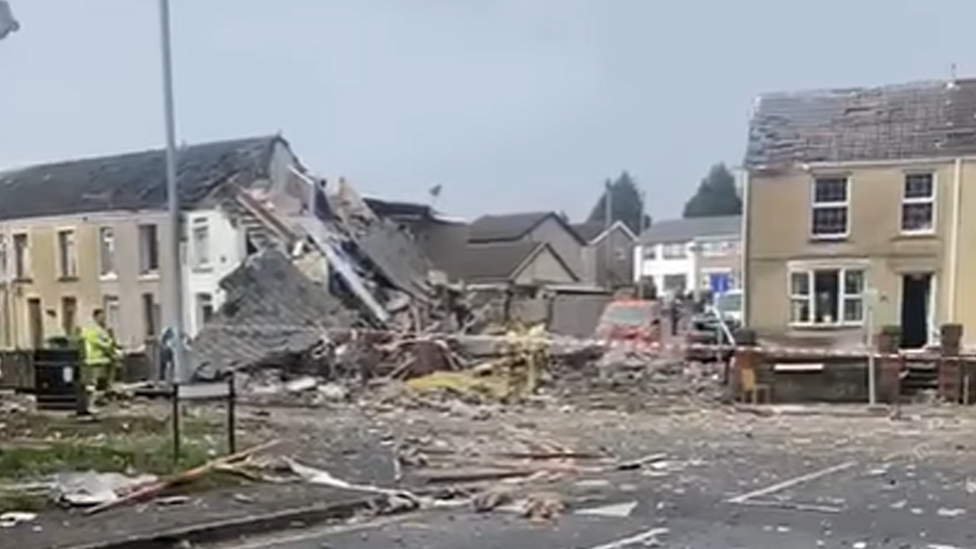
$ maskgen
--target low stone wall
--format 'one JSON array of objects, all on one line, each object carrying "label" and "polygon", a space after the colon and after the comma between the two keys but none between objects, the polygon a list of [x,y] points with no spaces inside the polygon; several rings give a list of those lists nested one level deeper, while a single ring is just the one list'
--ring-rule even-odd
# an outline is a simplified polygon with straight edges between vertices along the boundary
[{"label": "low stone wall", "polygon": [[[773,403],[868,403],[868,369],[866,360],[846,358],[842,360],[819,361],[798,359],[777,360],[775,364],[768,364],[766,378],[770,386],[770,397]],[[773,368],[778,364],[791,365],[823,364],[823,369],[791,370],[778,371]]]}]

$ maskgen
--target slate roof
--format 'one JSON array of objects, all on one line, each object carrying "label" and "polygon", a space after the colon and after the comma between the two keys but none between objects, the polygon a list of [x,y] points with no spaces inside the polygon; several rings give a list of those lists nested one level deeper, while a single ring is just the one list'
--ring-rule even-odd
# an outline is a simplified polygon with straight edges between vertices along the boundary
[{"label": "slate roof", "polygon": [[976,153],[976,78],[951,81],[931,81],[867,88],[854,88],[765,94],[758,98],[750,125],[745,163],[746,168],[775,168],[797,163],[860,161],[950,156]]},{"label": "slate roof", "polygon": [[544,243],[525,241],[516,241],[512,242],[500,242],[481,244],[469,244],[450,265],[446,266],[448,273],[452,279],[470,282],[502,282],[510,280],[520,266],[540,249],[549,246]]},{"label": "slate roof", "polygon": [[376,198],[367,198],[362,200],[377,216],[401,219],[405,218],[426,219],[434,216],[434,211],[432,207],[425,204],[397,201],[393,201]]},{"label": "slate roof", "polygon": [[742,216],[716,216],[658,221],[653,224],[640,235],[640,242],[647,244],[678,242],[689,242],[697,239],[713,237],[732,236],[738,237],[741,233]]},{"label": "slate roof", "polygon": [[[0,173],[0,220],[48,216],[55,216],[114,210],[133,210],[165,208],[166,201],[165,150],[160,149],[31,166]],[[276,143],[286,143],[279,135],[207,143],[182,147],[178,155],[178,180],[183,204],[191,204],[203,198],[217,185],[231,176],[239,174],[250,180],[266,177]]]},{"label": "slate roof", "polygon": [[[588,222],[577,223],[572,225],[573,230],[588,244],[592,243],[596,239],[602,235],[606,230],[605,224],[601,221],[586,221]],[[621,228],[625,232],[632,238],[634,238],[633,234],[627,226],[618,220],[611,227],[611,229]]]},{"label": "slate roof", "polygon": [[572,227],[577,234],[587,243],[591,242],[603,233],[606,229],[605,223],[601,221],[592,221],[573,224]]},{"label": "slate roof", "polygon": [[515,241],[524,237],[537,226],[550,217],[554,218],[577,240],[582,244],[586,244],[583,240],[563,218],[554,212],[548,211],[537,211],[495,215],[484,215],[474,220],[469,227],[468,242],[479,243]]},{"label": "slate roof", "polygon": [[267,249],[248,258],[219,283],[226,293],[225,301],[211,320],[205,324],[191,344],[191,355],[196,377],[206,379],[214,378],[223,371],[267,365],[283,366],[316,345],[323,337],[323,328],[351,326],[355,318],[323,285],[304,275],[292,261],[277,249]]}]

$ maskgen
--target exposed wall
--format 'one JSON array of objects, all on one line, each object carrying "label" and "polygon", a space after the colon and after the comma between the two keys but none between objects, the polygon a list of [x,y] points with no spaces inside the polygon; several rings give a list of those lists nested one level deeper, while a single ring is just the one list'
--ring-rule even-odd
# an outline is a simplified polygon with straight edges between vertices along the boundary
[{"label": "exposed wall", "polygon": [[[243,232],[234,225],[223,210],[216,208],[208,210],[196,210],[186,214],[187,227],[190,234],[186,246],[187,261],[184,266],[185,285],[184,290],[185,301],[184,320],[187,333],[192,337],[199,331],[203,323],[203,305],[208,297],[215,311],[223,302],[225,296],[219,285],[221,280],[241,264],[247,255]],[[208,233],[209,249],[205,251],[209,256],[208,265],[196,265],[195,259],[201,252],[192,236],[193,231],[204,227]]]}]

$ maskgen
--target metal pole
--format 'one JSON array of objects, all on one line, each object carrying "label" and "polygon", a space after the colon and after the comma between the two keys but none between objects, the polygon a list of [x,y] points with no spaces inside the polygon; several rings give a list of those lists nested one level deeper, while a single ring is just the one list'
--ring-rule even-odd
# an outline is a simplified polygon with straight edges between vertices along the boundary
[{"label": "metal pole", "polygon": [[[641,243],[640,238],[644,228],[644,220],[646,213],[646,195],[643,188],[639,188],[639,194],[641,206],[639,219],[637,221],[637,225],[638,229],[637,234],[637,246],[631,249],[631,257],[638,270],[637,283],[638,299],[644,300],[645,296],[645,285],[643,265],[644,265],[644,249]],[[634,253],[634,249],[639,249],[641,253],[638,255]]]},{"label": "metal pole", "polygon": [[181,248],[182,228],[177,180],[177,152],[172,65],[169,0],[159,0],[164,110],[166,135],[166,173],[170,235],[170,264],[171,294],[168,296],[171,302],[169,309],[171,313],[170,325],[174,331],[173,352],[173,382],[187,382],[188,376],[184,350],[184,317]]},{"label": "metal pole", "polygon": [[605,185],[605,196],[604,227],[606,234],[604,235],[605,263],[603,271],[604,281],[604,285],[609,287],[611,279],[611,272],[613,253],[609,230],[612,225],[613,221],[612,183],[608,180]]}]

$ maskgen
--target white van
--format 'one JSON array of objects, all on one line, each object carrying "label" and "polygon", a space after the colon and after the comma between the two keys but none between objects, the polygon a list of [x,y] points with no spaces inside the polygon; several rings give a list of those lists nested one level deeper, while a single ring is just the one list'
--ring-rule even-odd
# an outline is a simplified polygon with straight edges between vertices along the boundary
[{"label": "white van", "polygon": [[714,298],[714,306],[721,315],[724,320],[741,324],[743,318],[742,314],[743,294],[741,289],[734,289],[718,295]]}]

